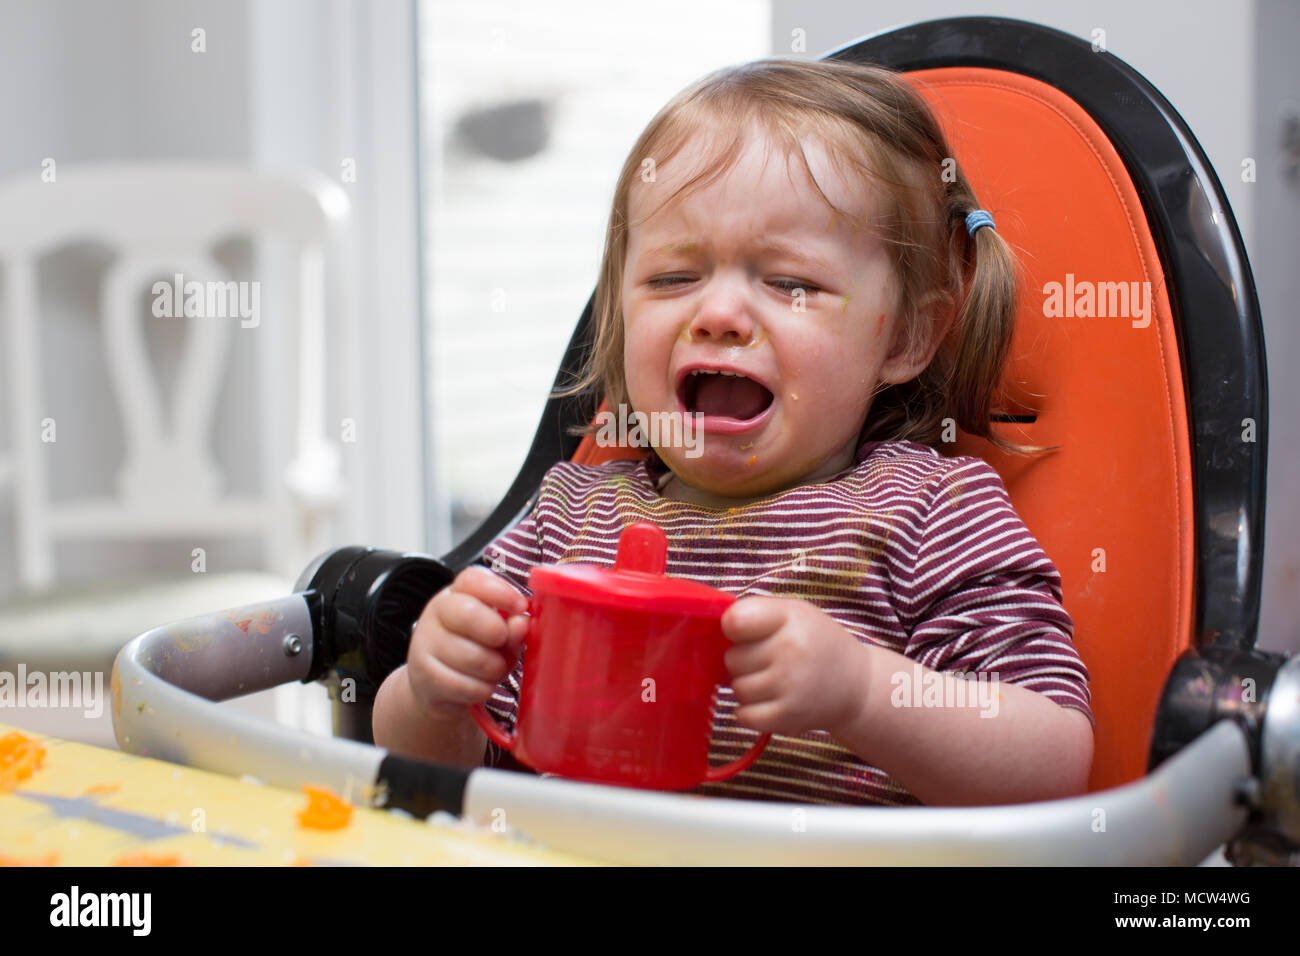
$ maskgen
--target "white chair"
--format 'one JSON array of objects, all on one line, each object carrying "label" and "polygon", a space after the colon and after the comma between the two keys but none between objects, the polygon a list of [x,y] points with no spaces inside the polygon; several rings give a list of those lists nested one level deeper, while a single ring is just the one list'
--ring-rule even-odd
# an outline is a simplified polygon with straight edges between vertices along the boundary
[{"label": "white chair", "polygon": [[[343,188],[315,172],[285,175],[231,165],[190,163],[60,165],[52,182],[35,173],[0,183],[0,265],[5,291],[3,372],[8,380],[12,451],[0,457],[0,491],[11,485],[20,591],[16,599],[0,606],[0,669],[14,672],[19,662],[29,670],[109,671],[115,654],[128,640],[161,623],[290,593],[296,574],[329,543],[326,524],[344,495],[338,446],[325,438],[326,253],[349,217],[349,204]],[[104,356],[127,443],[114,494],[74,501],[51,501],[46,388],[42,380],[37,264],[46,255],[83,240],[107,245],[114,254],[100,288]],[[116,581],[111,569],[92,587],[59,587],[53,555],[56,540],[259,538],[263,552],[262,568],[228,572],[175,569],[170,577]],[[228,495],[208,442],[233,334],[259,334],[255,375],[262,410],[249,441],[260,441],[264,473],[257,497]],[[149,359],[140,297],[154,291],[154,308],[168,305],[156,281],[171,283],[177,274],[213,294],[190,300],[202,312],[213,305],[226,316],[185,317],[186,338],[171,397],[165,406]],[[258,244],[259,271],[288,247],[296,258],[280,281],[266,286],[297,288],[283,298],[295,306],[256,316],[242,314],[220,295],[262,287],[224,285],[233,282],[213,256],[215,245],[233,238],[281,241],[275,251]],[[33,728],[112,745],[111,725],[89,728],[81,719]],[[282,721],[303,724],[291,687],[273,705]],[[0,709],[0,723],[41,716]],[[170,303],[169,315],[183,316],[183,301]],[[69,369],[97,356],[69,356]]]}]

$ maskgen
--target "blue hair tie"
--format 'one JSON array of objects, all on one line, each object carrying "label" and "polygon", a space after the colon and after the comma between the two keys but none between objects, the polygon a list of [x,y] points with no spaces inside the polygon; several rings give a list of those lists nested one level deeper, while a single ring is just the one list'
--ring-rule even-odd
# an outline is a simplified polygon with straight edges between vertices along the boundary
[{"label": "blue hair tie", "polygon": [[965,224],[969,235],[973,237],[976,231],[985,226],[992,227],[996,230],[995,224],[991,215],[986,211],[981,209],[974,211],[968,215],[965,220]]}]

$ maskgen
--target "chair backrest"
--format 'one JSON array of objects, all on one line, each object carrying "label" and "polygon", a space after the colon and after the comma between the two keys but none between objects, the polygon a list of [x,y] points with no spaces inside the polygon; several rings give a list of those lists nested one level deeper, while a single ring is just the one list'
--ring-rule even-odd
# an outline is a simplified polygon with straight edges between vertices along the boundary
[{"label": "chair backrest", "polygon": [[[947,453],[980,455],[999,471],[1022,518],[1062,573],[1065,606],[1075,622],[1074,641],[1089,671],[1097,732],[1090,791],[1140,778],[1147,769],[1155,712],[1164,682],[1180,653],[1207,642],[1253,647],[1260,587],[1267,417],[1262,325],[1241,238],[1220,185],[1195,139],[1170,104],[1133,69],[1075,37],[1025,22],[993,18],[964,18],[920,24],[861,40],[830,55],[900,69],[936,109],[960,164],[1001,233],[1019,253],[1024,275],[1002,404],[1016,414],[994,426],[1007,438],[1029,444],[1062,446],[1058,452],[1026,458],[1000,454],[986,442],[962,434]],[[560,455],[591,464],[641,452],[559,440],[556,425],[586,419],[581,407],[553,398],[520,476],[501,508],[448,561],[468,561],[532,502],[524,493]],[[556,383],[568,381],[591,335],[589,302]]]},{"label": "chair backrest", "polygon": [[1142,775],[1161,686],[1178,655],[1194,645],[1192,587],[1194,544],[1190,442],[1183,380],[1165,274],[1135,189],[1109,141],[1086,113],[1059,91],[1034,78],[985,69],[947,68],[909,74],[941,116],[957,158],[1004,238],[1019,252],[1024,272],[1013,352],[1005,380],[1005,406],[1029,413],[1034,421],[996,425],[1002,436],[1031,444],[1061,446],[1060,452],[1027,458],[1002,454],[984,441],[962,435],[952,453],[979,455],[1000,471],[1017,510],[1062,573],[1065,606],[1075,622],[1075,643],[1090,672],[1097,741],[1091,786],[1104,788]]},{"label": "chair backrest", "polygon": [[[269,569],[291,577],[321,545],[310,528],[342,494],[337,451],[324,438],[325,252],[350,209],[342,188],[317,173],[278,174],[223,164],[146,163],[69,166],[0,182],[0,264],[5,278],[6,368],[11,406],[16,523],[21,584],[25,590],[48,586],[54,578],[53,545],[57,539],[114,538],[150,539],[182,533],[261,538]],[[103,350],[126,438],[125,459],[117,478],[116,495],[55,503],[50,501],[44,418],[37,266],[42,257],[82,240],[107,245],[114,255],[101,284]],[[232,334],[276,326],[288,318],[297,341],[275,327],[268,341],[295,343],[288,368],[277,351],[259,342],[260,416],[250,440],[262,442],[264,469],[259,496],[226,495],[208,442]],[[267,239],[283,240],[295,259],[285,280],[297,309],[276,313],[262,326],[260,282],[234,282],[214,257],[214,246],[231,238]],[[186,337],[170,401],[164,404],[148,352],[140,295],[151,290],[154,315],[185,319]],[[297,454],[288,468],[281,447]]]},{"label": "chair backrest", "polygon": [[1004,403],[1034,420],[999,426],[1007,437],[1064,447],[1034,460],[1000,455],[986,443],[963,435],[953,452],[982,455],[1001,473],[1018,510],[1059,568],[1080,654],[1090,669],[1097,734],[1091,790],[1138,779],[1148,767],[1156,707],[1173,663],[1188,648],[1213,643],[1247,648],[1255,644],[1261,574],[1267,422],[1267,384],[1260,310],[1243,243],[1218,179],[1191,131],[1166,99],[1133,68],[1076,37],[1030,23],[996,18],[963,18],[925,23],[871,37],[830,56],[886,65],[904,72],[940,115],[959,162],[1004,235],[1020,253],[1025,275],[1013,355],[1004,384]]}]

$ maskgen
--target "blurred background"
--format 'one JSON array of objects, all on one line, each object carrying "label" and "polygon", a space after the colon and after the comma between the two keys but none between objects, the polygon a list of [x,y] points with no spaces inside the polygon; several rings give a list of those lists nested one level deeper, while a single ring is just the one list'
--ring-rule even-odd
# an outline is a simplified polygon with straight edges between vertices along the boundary
[{"label": "blurred background", "polygon": [[[285,593],[315,553],[348,544],[444,554],[501,499],[523,460],[567,341],[595,283],[615,177],[635,137],[662,104],[689,82],[722,65],[772,55],[814,58],[863,36],[922,19],[983,14],[1029,19],[1090,39],[1103,29],[1107,48],[1160,88],[1196,134],[1223,183],[1247,244],[1264,314],[1270,373],[1269,490],[1261,648],[1300,650],[1300,377],[1289,373],[1300,357],[1300,59],[1300,4],[1283,0],[1125,2],[878,0],[662,0],[650,6],[577,0],[0,0],[0,125],[0,319],[7,321],[0,393],[0,671],[34,659],[100,668],[129,637],[158,624]],[[94,190],[95,202],[44,205],[56,189],[145,168],[188,174],[196,162],[225,179],[210,246],[185,278],[257,283],[262,311],[257,325],[219,316],[188,353],[194,323],[156,314],[150,283],[180,272],[144,227],[183,216],[174,193],[146,185]],[[232,703],[325,734],[329,712],[316,687],[278,691]],[[137,236],[85,235],[46,250],[25,246],[38,224],[75,230],[82,214],[138,225]],[[229,234],[227,218],[255,223],[284,201],[312,224],[287,237],[271,227]],[[78,716],[54,728],[65,735],[111,744],[111,729]],[[0,724],[55,718],[0,709]],[[169,429],[173,422],[199,423],[182,442]],[[115,272],[123,256],[140,268]]]}]

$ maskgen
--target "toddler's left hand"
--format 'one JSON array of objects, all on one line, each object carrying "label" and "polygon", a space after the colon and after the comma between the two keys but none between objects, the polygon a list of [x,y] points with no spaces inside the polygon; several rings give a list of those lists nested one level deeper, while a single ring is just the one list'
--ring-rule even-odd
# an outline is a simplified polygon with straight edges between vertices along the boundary
[{"label": "toddler's left hand", "polygon": [[832,732],[850,719],[861,705],[868,686],[869,648],[816,605],[799,599],[752,596],[738,599],[721,617],[722,631],[735,646],[728,649],[724,660],[732,678],[731,686],[739,706],[735,714],[740,723],[754,730],[790,734],[816,729]]}]

